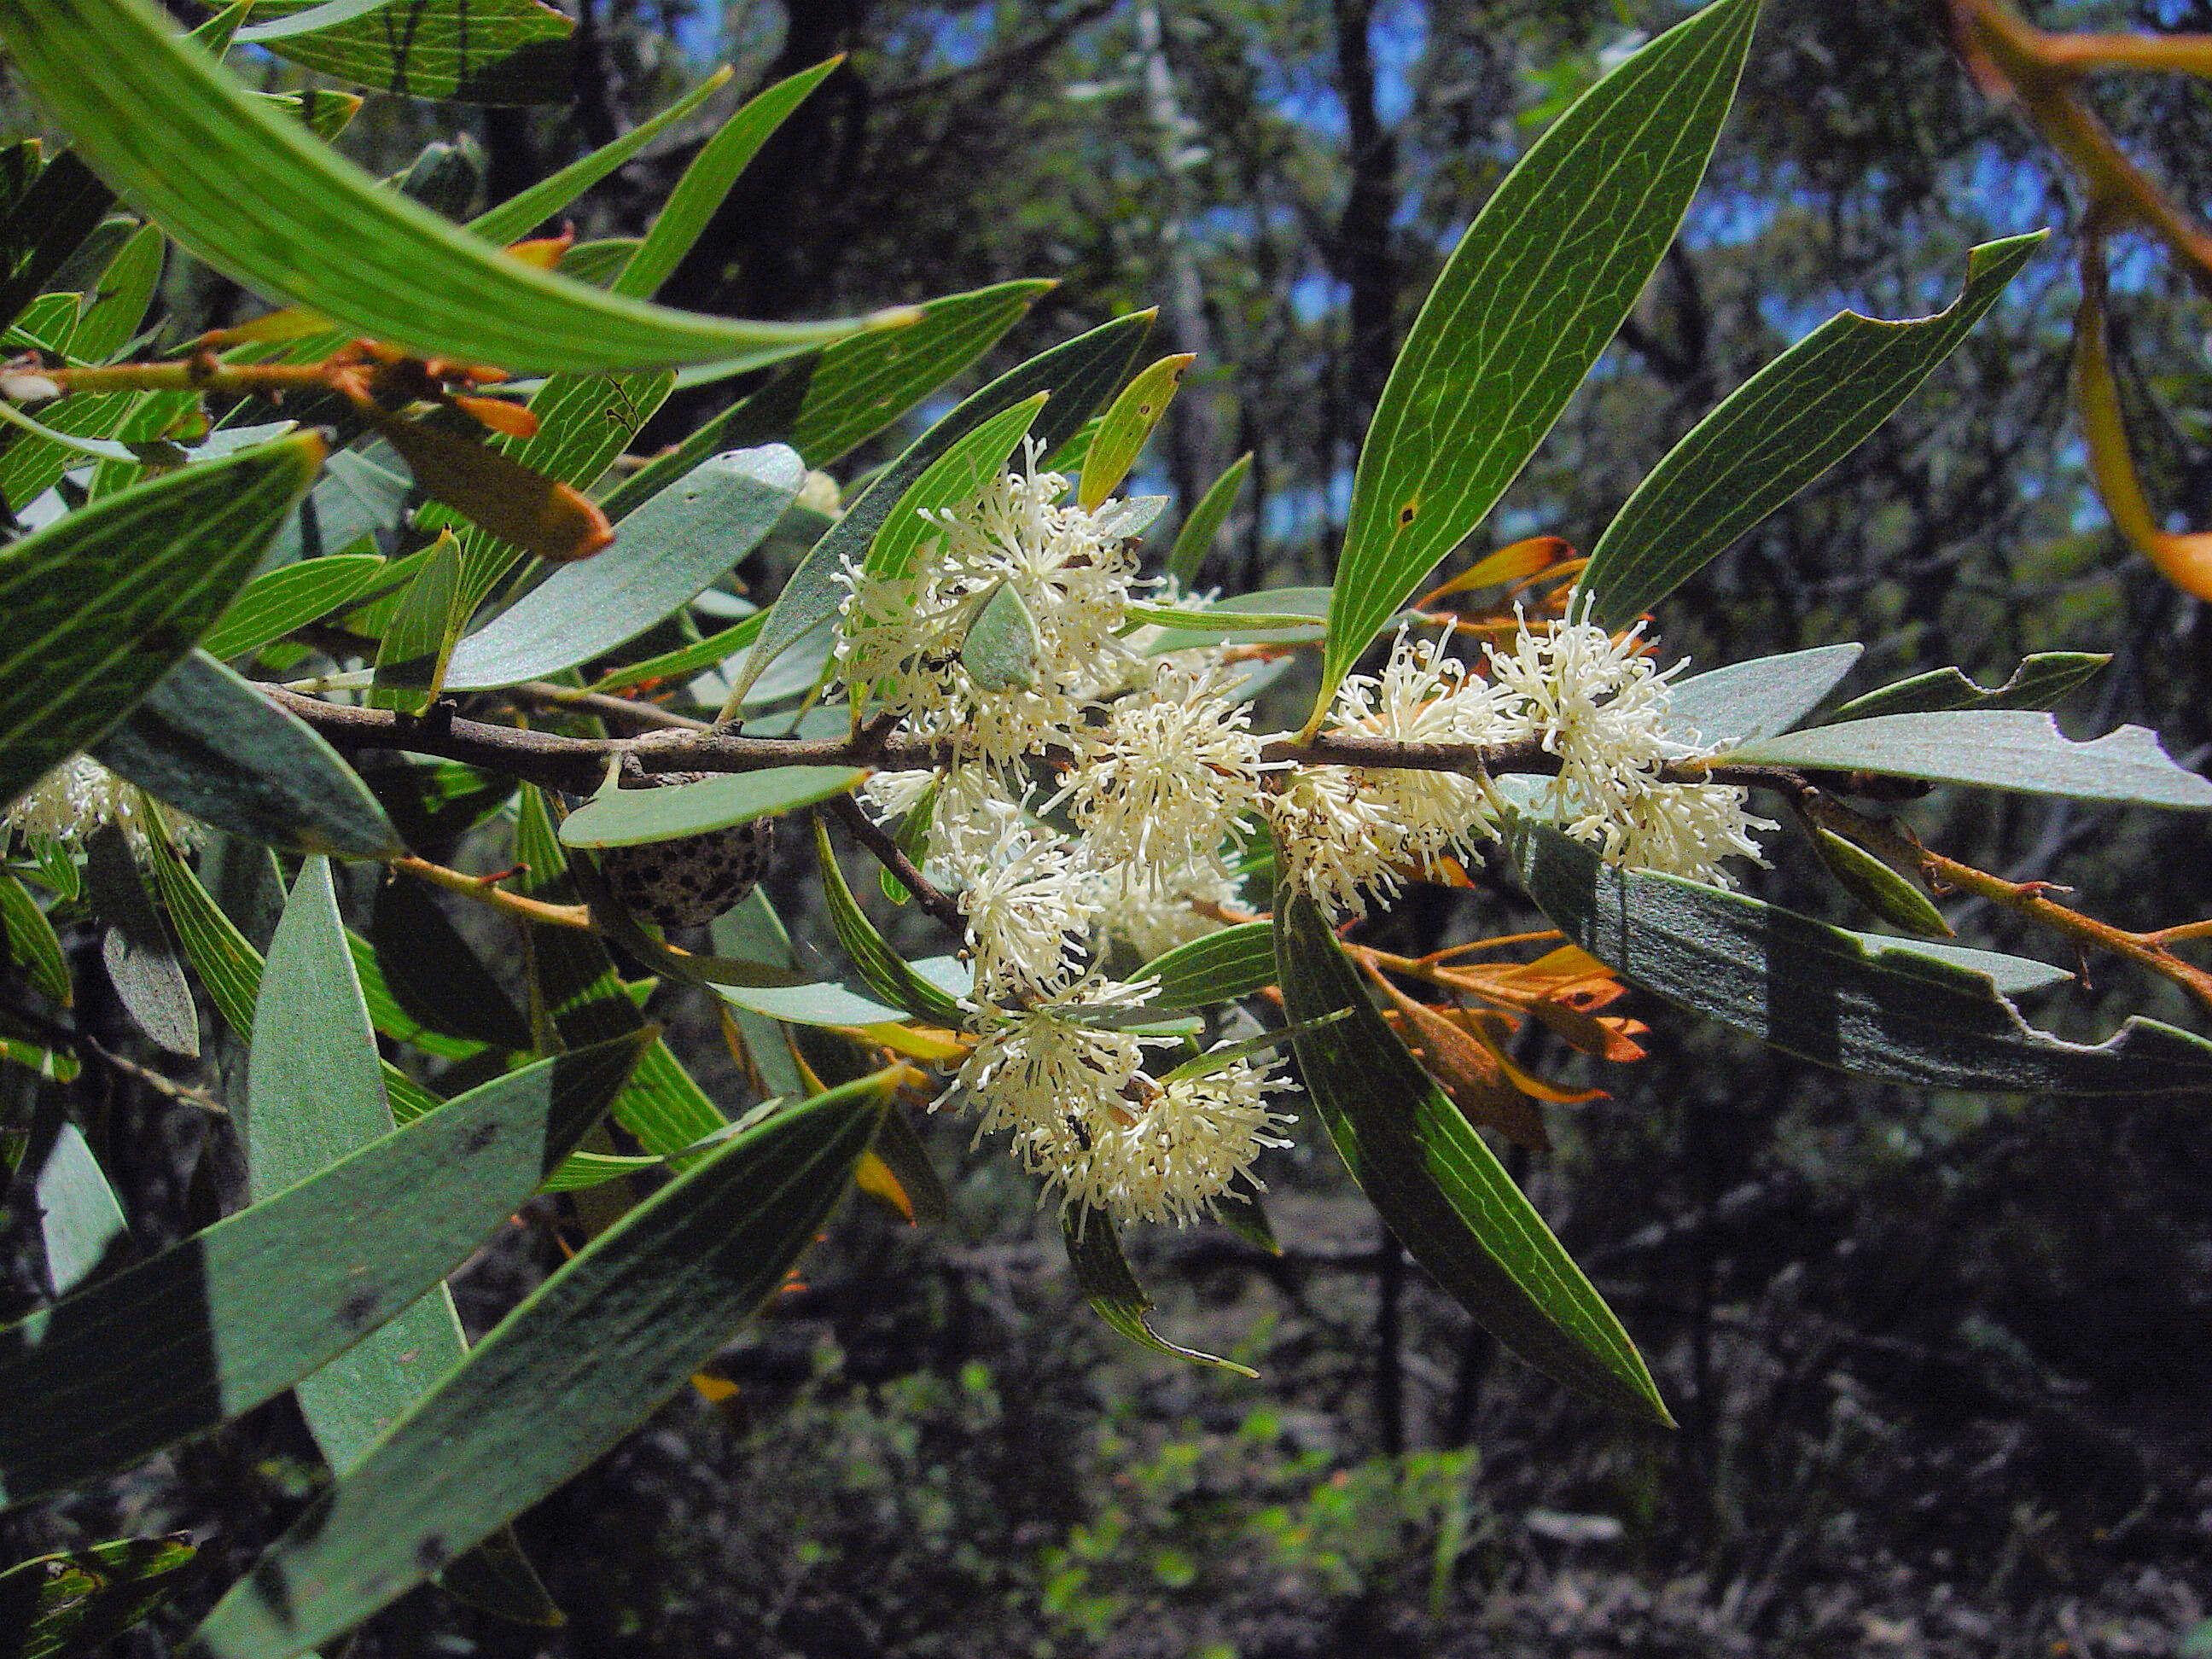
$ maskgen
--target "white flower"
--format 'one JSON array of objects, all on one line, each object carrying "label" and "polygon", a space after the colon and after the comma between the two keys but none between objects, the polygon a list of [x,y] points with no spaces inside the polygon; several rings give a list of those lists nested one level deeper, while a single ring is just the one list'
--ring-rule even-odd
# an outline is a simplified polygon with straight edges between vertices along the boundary
[{"label": "white flower", "polygon": [[[1466,664],[1441,654],[1434,643],[1401,633],[1379,677],[1352,676],[1340,687],[1335,708],[1338,727],[1405,744],[1484,744],[1496,742],[1498,724],[1490,687],[1469,675]],[[1489,794],[1479,780],[1452,770],[1403,768],[1362,769],[1360,787],[1396,824],[1402,858],[1426,859],[1478,836],[1496,835]]]},{"label": "white flower", "polygon": [[1189,864],[1162,878],[1156,871],[1125,865],[1113,866],[1094,872],[1091,886],[1099,908],[1094,930],[1101,950],[1112,938],[1126,941],[1141,960],[1149,961],[1169,950],[1218,930],[1225,924],[1196,908],[1200,905],[1242,906],[1241,878],[1211,859]]},{"label": "white flower", "polygon": [[[913,571],[891,576],[847,562],[838,655],[855,697],[872,696],[922,730],[943,736],[963,754],[1000,769],[1012,768],[1023,756],[1074,741],[1088,702],[1121,686],[1135,658],[1119,635],[1137,567],[1126,539],[1108,532],[1096,515],[1078,507],[1056,505],[1067,481],[1055,473],[1037,473],[1033,445],[1020,471],[1001,475],[967,507],[931,512],[929,520],[942,533],[916,553]],[[1027,686],[984,687],[971,679],[960,657],[970,629],[987,604],[1003,589],[1018,596],[1036,630],[1036,653]]]},{"label": "white flower", "polygon": [[1304,888],[1331,915],[1359,915],[1365,911],[1364,891],[1393,892],[1401,881],[1398,868],[1408,858],[1401,826],[1385,806],[1360,788],[1358,775],[1349,769],[1330,765],[1298,768],[1279,789],[1263,798],[1263,807],[1283,849],[1285,878]]},{"label": "white flower", "polygon": [[1218,848],[1237,818],[1258,805],[1261,743],[1249,730],[1249,709],[1226,699],[1227,677],[1217,671],[1165,666],[1152,687],[1112,703],[1103,727],[1091,736],[1060,797],[1086,833],[1095,862],[1103,866],[1130,865],[1163,882],[1194,858],[1208,857]]},{"label": "white flower", "polygon": [[1054,992],[1080,971],[1079,948],[1099,908],[1067,842],[1057,836],[1022,830],[1012,832],[986,861],[967,872],[967,884],[957,902],[968,920],[977,994],[981,997]]},{"label": "white flower", "polygon": [[1002,1129],[1011,1132],[1014,1153],[1030,1171],[1061,1185],[1098,1139],[1131,1123],[1144,1096],[1139,1082],[1145,1048],[1170,1045],[1173,1039],[1142,1036],[1099,1024],[1143,1004],[1152,983],[1124,984],[1093,975],[1054,998],[1014,1011],[974,1004],[970,1026],[980,1040],[956,1076],[958,1091],[974,1102],[981,1115],[977,1136]]},{"label": "white flower", "polygon": [[1726,785],[1674,783],[1662,775],[1667,764],[1701,752],[1665,733],[1668,679],[1685,665],[1658,672],[1640,652],[1640,629],[1617,638],[1595,623],[1560,623],[1546,634],[1531,634],[1524,623],[1511,653],[1488,647],[1502,741],[1534,740],[1559,760],[1559,771],[1543,791],[1543,809],[1553,821],[1615,865],[1650,868],[1716,884],[1730,884],[1721,860],[1733,855],[1759,856],[1749,831],[1776,827],[1746,812],[1744,791]]},{"label": "white flower", "polygon": [[1291,1144],[1271,1131],[1293,1120],[1268,1109],[1265,1097],[1290,1086],[1269,1070],[1239,1060],[1199,1076],[1172,1079],[1152,1088],[1149,1102],[1128,1121],[1097,1136],[1059,1179],[1066,1204],[1080,1203],[1103,1212],[1115,1220],[1185,1224],[1215,1212],[1216,1203],[1239,1176],[1264,1191],[1249,1168],[1263,1149]]},{"label": "white flower", "polygon": [[111,822],[120,828],[131,853],[143,860],[149,852],[149,816],[155,813],[172,841],[188,844],[197,839],[197,828],[191,819],[145,795],[134,786],[87,756],[79,755],[57,766],[0,816],[0,825],[53,838],[75,850]]}]

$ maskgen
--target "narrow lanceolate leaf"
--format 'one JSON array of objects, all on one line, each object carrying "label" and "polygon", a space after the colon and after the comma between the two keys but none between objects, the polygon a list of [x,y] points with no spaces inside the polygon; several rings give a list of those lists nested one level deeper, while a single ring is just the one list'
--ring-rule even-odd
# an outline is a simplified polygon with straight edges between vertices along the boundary
[{"label": "narrow lanceolate leaf", "polygon": [[165,1538],[129,1538],[89,1545],[70,1552],[33,1558],[0,1572],[0,1629],[9,1641],[11,1659],[82,1659],[110,1650],[115,1639],[142,1623],[188,1584],[197,1549],[180,1534]]},{"label": "narrow lanceolate leaf", "polygon": [[1844,1071],[1941,1089],[2112,1095],[2171,1093],[2212,1087],[2212,1042],[2157,1022],[2133,1017],[2104,1045],[2074,1044],[2029,1026],[1990,980],[1954,949],[1845,933],[1741,895],[1650,872],[1615,869],[1548,826],[1531,826],[1516,838],[1515,854],[1528,893],[1568,938],[1634,984],[1786,1052]]},{"label": "narrow lanceolate leaf", "polygon": [[318,733],[254,690],[248,683],[204,652],[196,651],[176,666],[94,751],[103,764],[191,816],[234,834],[290,850],[387,859],[405,851],[399,836],[369,789]]},{"label": "narrow lanceolate leaf", "polygon": [[1303,1080],[1343,1159],[1382,1219],[1420,1263],[1493,1335],[1547,1375],[1616,1409],[1664,1424],[1671,1421],[1640,1356],[1612,1312],[1459,1110],[1415,1062],[1376,1010],[1318,907],[1309,896],[1285,888],[1277,908],[1278,969],[1288,1013],[1304,1024],[1348,1010],[1350,1017],[1314,1025],[1294,1041]]},{"label": "narrow lanceolate leaf", "polygon": [[1009,458],[1036,422],[1050,395],[1042,392],[987,419],[948,447],[907,489],[880,528],[867,552],[866,565],[870,574],[896,577],[910,570],[923,548],[944,534],[933,514],[971,504],[990,483],[1006,471]]},{"label": "narrow lanceolate leaf", "polygon": [[1062,1214],[1063,1234],[1072,1272],[1093,1310],[1106,1324],[1129,1340],[1154,1352],[1226,1370],[1248,1378],[1256,1378],[1259,1373],[1243,1364],[1170,1342],[1153,1331],[1147,1317],[1154,1305],[1127,1264],[1110,1219],[1105,1213],[1070,1206]]},{"label": "narrow lanceolate leaf", "polygon": [[614,285],[616,293],[647,299],[655,294],[695,244],[744,168],[777,128],[842,60],[837,58],[811,67],[773,85],[742,106],[700,151],[678,182],[640,247]]},{"label": "narrow lanceolate leaf", "polygon": [[1814,824],[1809,830],[1814,849],[1832,876],[1875,915],[1911,933],[1949,939],[1956,935],[1921,884],[1869,851],[1824,826]]},{"label": "narrow lanceolate leaf", "polygon": [[285,515],[308,487],[325,449],[319,437],[305,434],[173,474],[97,501],[0,552],[0,615],[9,617],[7,639],[0,647],[0,803],[11,802],[56,763],[103,736],[188,650],[241,584]]},{"label": "narrow lanceolate leaf", "polygon": [[[382,1088],[376,1038],[353,967],[326,858],[307,860],[272,941],[254,1019],[249,1067],[246,1136],[252,1194],[258,1201],[296,1185],[394,1131],[392,1115]],[[295,1388],[302,1415],[333,1469],[345,1470],[433,1377],[458,1362],[464,1349],[457,1314],[444,1285],[441,1285]]]},{"label": "narrow lanceolate leaf", "polygon": [[979,690],[992,691],[1034,686],[1041,642],[1034,617],[1015,586],[1001,582],[988,593],[963,639],[959,657],[964,672]]},{"label": "narrow lanceolate leaf", "polygon": [[1121,318],[1030,360],[972,395],[925,433],[872,481],[793,571],[769,616],[733,695],[740,695],[779,655],[836,615],[848,591],[841,576],[847,560],[860,564],[897,503],[936,459],[979,425],[1043,391],[1051,403],[1038,416],[1032,430],[1048,451],[1066,439],[1121,379],[1148,329],[1153,313],[1144,312]]},{"label": "narrow lanceolate leaf", "polygon": [[732,78],[733,71],[725,65],[676,103],[613,141],[491,208],[469,222],[468,228],[483,241],[502,246],[523,238],[545,221],[562,212],[592,185],[605,179],[661,136],[689,118]]},{"label": "narrow lanceolate leaf", "polygon": [[1334,590],[1323,587],[1300,587],[1269,590],[1231,597],[1204,606],[1141,607],[1154,617],[1167,617],[1160,632],[1145,640],[1140,648],[1150,656],[1211,642],[1312,643],[1323,635],[1334,600]]},{"label": "narrow lanceolate leaf", "polygon": [[1714,763],[1757,763],[1852,770],[2069,797],[2198,810],[2212,809],[2212,781],[2178,767],[2166,753],[2154,732],[2128,725],[2094,740],[2077,743],[2064,738],[2050,714],[2028,709],[1981,709],[1881,715],[1767,738],[1724,751]]},{"label": "narrow lanceolate leaf", "polygon": [[55,1002],[67,1006],[73,1000],[70,979],[54,928],[27,890],[11,873],[0,872],[0,950],[33,988]]},{"label": "narrow lanceolate leaf", "polygon": [[118,998],[142,1032],[168,1052],[197,1058],[201,1051],[199,1015],[174,938],[147,893],[138,862],[121,832],[111,825],[96,833],[88,843],[86,872],[93,911],[109,925],[101,942],[102,963]]},{"label": "narrow lanceolate leaf", "polygon": [[2046,653],[2029,654],[2000,687],[1984,690],[1955,667],[1936,669],[1881,687],[1840,706],[1829,718],[1830,723],[1889,714],[1977,708],[2049,708],[2057,698],[2089,679],[2111,662],[2109,653]]},{"label": "narrow lanceolate leaf", "polygon": [[276,1659],[318,1646],[368,1615],[590,1463],[651,1412],[773,1293],[848,1185],[853,1167],[872,1136],[890,1086],[881,1075],[835,1090],[733,1138],[611,1228],[509,1315],[462,1364],[259,1560],[197,1632],[191,1650],[211,1659]]},{"label": "narrow lanceolate leaf", "polygon": [[1195,579],[1216,538],[1231,510],[1253,465],[1254,456],[1249,452],[1232,463],[1206,491],[1190,512],[1177,535],[1167,564],[1167,574],[1187,590]]},{"label": "narrow lanceolate leaf", "polygon": [[[179,942],[224,1022],[242,1042],[250,1037],[264,966],[263,956],[218,906],[164,836],[153,834],[148,861],[165,909]],[[381,1070],[386,1094],[397,1120],[407,1121],[432,1111],[441,1103],[438,1097],[386,1060]]]},{"label": "narrow lanceolate leaf", "polygon": [[15,322],[68,258],[85,242],[114,204],[114,195],[73,151],[65,151],[41,167],[28,188],[0,214],[0,325]]},{"label": "narrow lanceolate leaf", "polygon": [[418,715],[441,694],[454,638],[466,615],[461,591],[460,543],[449,533],[443,533],[403,592],[380,645],[368,702],[373,706]]},{"label": "narrow lanceolate leaf", "polygon": [[1808,715],[1850,670],[1864,649],[1856,641],[1734,663],[1675,682],[1669,690],[1663,718],[1667,735],[1680,742],[1705,748],[1724,747],[1784,732]]},{"label": "narrow lanceolate leaf", "polygon": [[1200,1009],[1244,995],[1276,982],[1276,969],[1273,923],[1258,921],[1230,927],[1175,947],[1147,963],[1139,977],[1159,981],[1151,1002],[1170,1011]]},{"label": "narrow lanceolate leaf", "polygon": [[410,1304],[456,1266],[532,1191],[599,1115],[629,1071],[641,1043],[634,1038],[543,1061],[465,1095],[292,1188],[0,1331],[0,1390],[11,1407],[0,1416],[0,1503],[14,1504],[91,1479],[211,1428],[295,1384]]},{"label": "narrow lanceolate leaf", "polygon": [[611,529],[594,503],[561,477],[548,475],[471,436],[449,431],[432,423],[389,417],[378,423],[379,434],[404,459],[417,487],[449,511],[440,523],[465,520],[479,533],[549,561],[562,562],[589,556],[613,540]]},{"label": "narrow lanceolate leaf", "polygon": [[258,46],[306,67],[371,88],[411,97],[496,105],[562,102],[572,95],[570,20],[540,0],[392,0],[377,6],[327,0],[259,0],[235,40]]},{"label": "narrow lanceolate leaf", "polygon": [[562,844],[574,847],[628,846],[694,836],[813,804],[852,788],[866,776],[864,769],[819,766],[776,768],[754,772],[729,774],[696,783],[648,788],[605,789],[562,822],[558,835]]},{"label": "narrow lanceolate leaf", "polygon": [[459,642],[446,670],[445,684],[458,690],[495,687],[546,677],[611,652],[683,606],[738,563],[772,529],[804,483],[805,469],[797,453],[782,445],[714,456],[637,509],[627,521],[617,545],[592,560],[561,568],[485,627]]},{"label": "narrow lanceolate leaf", "polygon": [[1494,191],[1431,288],[1382,392],[1358,467],[1316,711],[1326,710],[1337,683],[1430,570],[1478,526],[1540,441],[1621,322],[1668,246],[1698,185],[1733,94],[1757,13],[1757,0],[1717,0],[1623,62],[1560,116]]},{"label": "narrow lanceolate leaf", "polygon": [[985,354],[1053,283],[1046,280],[1018,280],[927,301],[920,307],[921,318],[909,328],[853,337],[827,347],[804,373],[805,390],[787,439],[811,467],[827,466],[906,413]]},{"label": "narrow lanceolate leaf", "polygon": [[104,1267],[112,1266],[118,1252],[127,1257],[130,1242],[128,1225],[106,1177],[81,1131],[65,1117],[58,1123],[51,1143],[33,1165],[37,1172],[33,1188],[51,1291],[57,1296],[68,1294]]},{"label": "narrow lanceolate leaf", "polygon": [[227,660],[250,653],[343,605],[374,585],[387,562],[375,554],[355,554],[304,559],[264,573],[247,584],[201,641],[203,648],[213,658]]},{"label": "narrow lanceolate leaf", "polygon": [[790,324],[727,321],[669,310],[599,290],[511,258],[350,166],[293,120],[261,106],[207,54],[171,32],[147,0],[0,0],[0,33],[18,69],[111,186],[203,258],[265,296],[307,307],[343,327],[418,351],[523,369],[600,372],[740,357],[763,363],[867,326],[864,320]]},{"label": "narrow lanceolate leaf", "polygon": [[1078,484],[1077,504],[1086,510],[1097,510],[1122,483],[1173,398],[1194,355],[1181,354],[1160,359],[1133,379],[1105,411],[1084,457]]},{"label": "narrow lanceolate leaf", "polygon": [[370,929],[374,956],[387,990],[400,1012],[431,1029],[508,1050],[528,1050],[532,1045],[529,1026],[504,988],[491,974],[449,919],[429,888],[416,881],[389,881],[377,889]]},{"label": "narrow lanceolate leaf", "polygon": [[1951,307],[1930,317],[1893,322],[1841,312],[1736,390],[1654,467],[1601,537],[1581,579],[1578,600],[1591,620],[1608,628],[1624,628],[1871,434],[1960,343],[2045,239],[2040,231],[1972,249],[1965,289]]},{"label": "narrow lanceolate leaf", "polygon": [[823,823],[817,816],[814,825],[816,849],[823,886],[825,905],[842,945],[872,990],[908,1013],[944,1026],[957,1028],[966,1017],[957,1000],[918,973],[892,947],[866,915],[846,880]]}]

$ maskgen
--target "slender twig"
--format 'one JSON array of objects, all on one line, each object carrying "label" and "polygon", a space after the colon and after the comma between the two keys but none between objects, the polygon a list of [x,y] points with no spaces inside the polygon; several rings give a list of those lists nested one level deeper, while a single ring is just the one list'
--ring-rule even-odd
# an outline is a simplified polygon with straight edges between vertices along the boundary
[{"label": "slender twig", "polygon": [[9,1018],[33,1031],[48,1042],[88,1054],[118,1074],[143,1084],[171,1098],[220,1116],[228,1116],[227,1107],[213,1097],[111,1050],[88,1034],[72,1029],[33,1010],[10,1005],[7,1011]]},{"label": "slender twig", "polygon": [[695,720],[650,704],[603,693],[529,680],[504,689],[503,695],[515,701],[535,705],[571,708],[647,729],[704,731],[710,729],[708,722]]},{"label": "slender twig", "polygon": [[2212,975],[2165,950],[2162,939],[2192,936],[2185,928],[2141,936],[2075,911],[2049,898],[2051,884],[2039,881],[2013,882],[1934,852],[1894,830],[1887,823],[1868,818],[1817,793],[1802,801],[1803,810],[1814,820],[1905,867],[1919,869],[1931,885],[1968,892],[2015,911],[2055,930],[2081,947],[2110,951],[2128,958],[2180,986],[2212,1009]]},{"label": "slender twig", "polygon": [[872,821],[854,797],[847,794],[836,797],[829,803],[831,810],[858,841],[904,885],[924,910],[956,933],[965,938],[967,921],[955,900],[928,882],[892,837]]},{"label": "slender twig", "polygon": [[390,867],[491,908],[530,921],[590,931],[599,930],[586,905],[555,905],[502,890],[495,884],[500,878],[471,876],[410,854],[390,860]]}]

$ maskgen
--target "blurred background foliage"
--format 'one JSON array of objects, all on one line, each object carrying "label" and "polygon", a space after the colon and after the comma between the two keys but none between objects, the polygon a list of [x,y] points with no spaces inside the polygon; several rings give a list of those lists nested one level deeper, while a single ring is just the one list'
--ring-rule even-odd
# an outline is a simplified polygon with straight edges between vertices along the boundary
[{"label": "blurred background foliage", "polygon": [[[941,1230],[850,1211],[792,1291],[713,1366],[737,1390],[715,1406],[689,1394],[519,1527],[569,1625],[532,1632],[420,1590],[356,1637],[349,1653],[525,1655],[2100,1654],[2212,1652],[2212,1137],[2203,1099],[2113,1103],[1914,1093],[1826,1074],[1647,1005],[1649,1058],[1628,1066],[1531,1050],[1547,1070],[1609,1092],[1549,1113],[1555,1156],[1513,1164],[1642,1344],[1684,1426],[1671,1437],[1621,1426],[1518,1367],[1409,1268],[1326,1152],[1309,1145],[1267,1167],[1280,1258],[1210,1228],[1129,1240],[1176,1337],[1255,1364],[1256,1385],[1129,1351],[1091,1322],[1007,1160],[932,1125],[960,1213]],[[939,5],[891,0],[566,0],[580,23],[574,104],[532,112],[372,100],[342,145],[384,173],[434,142],[465,147],[478,204],[501,198],[665,106],[720,60],[746,89],[841,52],[844,64],[771,142],[662,298],[750,318],[830,314],[1035,275],[1060,279],[994,361],[1007,363],[1115,313],[1158,303],[1160,345],[1200,356],[1147,465],[1186,504],[1237,453],[1255,454],[1254,482],[1205,574],[1237,589],[1327,580],[1366,414],[1426,283],[1505,166],[1609,60],[1683,9],[1644,0],[1072,0]],[[1948,302],[1972,243],[2069,219],[2069,203],[2028,131],[1975,94],[1922,0],[1771,0],[1707,188],[1629,325],[1490,526],[1487,545],[1548,532],[1586,549],[1637,479],[1716,399],[1838,306],[1903,317]],[[1882,432],[1666,604],[1663,648],[1706,665],[1857,637],[1869,642],[1857,688],[1950,662],[1994,684],[2029,650],[2113,651],[2114,663],[2062,716],[2075,736],[2137,721],[2200,770],[2212,732],[2212,617],[2127,553],[2091,497],[2064,397],[2073,276],[2063,234]],[[2069,883],[2087,910],[2137,929],[2212,914],[2212,867],[2193,818],[1945,791],[1910,810],[1931,842],[2008,877]],[[283,1402],[139,1475],[0,1522],[13,1560],[121,1530],[192,1529],[243,1564],[320,1478]],[[2117,246],[2114,350],[2153,491],[2191,526],[2212,521],[2203,303],[2160,258]],[[161,1107],[102,1075],[99,1147],[145,1242],[188,1231],[202,1206]],[[2098,107],[2181,201],[2212,202],[2212,100],[2180,76],[2099,81]],[[636,234],[720,114],[720,104],[580,206],[580,236]],[[1398,948],[1541,923],[1470,893],[1421,889],[1362,937]],[[2106,965],[2039,1012],[2071,1035],[2103,1034],[2126,1008],[2187,1018],[2164,988]],[[551,1266],[546,1234],[519,1232],[456,1287],[478,1329]],[[2212,28],[2205,0],[2033,5],[2045,27]],[[186,266],[166,295],[184,326],[228,319],[241,296]],[[1786,842],[1762,894],[1849,921]],[[647,448],[678,438],[743,385],[678,395],[645,434]],[[2000,915],[1953,907],[1967,941],[2049,955]],[[204,1594],[116,1650],[163,1652]],[[710,1087],[718,1034],[682,1028]]]}]

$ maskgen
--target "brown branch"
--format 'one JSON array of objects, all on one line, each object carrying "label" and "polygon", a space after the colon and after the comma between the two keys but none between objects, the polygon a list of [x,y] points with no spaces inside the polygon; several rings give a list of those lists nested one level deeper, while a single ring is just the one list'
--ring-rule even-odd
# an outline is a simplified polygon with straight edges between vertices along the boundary
[{"label": "brown branch", "polygon": [[964,939],[967,933],[967,921],[956,902],[928,881],[890,835],[868,817],[865,810],[850,793],[834,797],[829,805],[842,823],[905,886],[926,912]]}]

